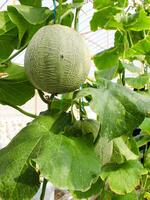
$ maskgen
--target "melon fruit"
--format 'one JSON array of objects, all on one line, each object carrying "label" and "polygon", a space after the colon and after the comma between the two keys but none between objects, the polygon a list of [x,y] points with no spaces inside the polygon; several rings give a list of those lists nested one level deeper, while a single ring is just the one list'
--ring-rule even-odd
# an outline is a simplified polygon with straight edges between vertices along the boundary
[{"label": "melon fruit", "polygon": [[48,25],[43,27],[37,31],[31,40],[27,48],[25,55],[25,59],[24,63],[26,72],[29,79],[36,88],[49,93],[58,94],[73,91],[79,88],[81,84],[85,81],[90,69],[90,55],[87,47],[84,40],[78,32],[73,29],[66,26],[60,25]]}]

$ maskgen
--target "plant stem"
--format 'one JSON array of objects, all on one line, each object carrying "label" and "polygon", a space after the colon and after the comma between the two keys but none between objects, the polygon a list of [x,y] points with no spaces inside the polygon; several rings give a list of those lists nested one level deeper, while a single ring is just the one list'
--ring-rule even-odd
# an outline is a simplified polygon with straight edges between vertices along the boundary
[{"label": "plant stem", "polygon": [[51,108],[51,105],[53,100],[55,96],[55,94],[51,94],[50,99],[49,97],[48,110],[52,109]]},{"label": "plant stem", "polygon": [[60,24],[62,22],[63,18],[67,16],[72,10],[73,9],[70,9],[68,10],[63,14],[60,16]]},{"label": "plant stem", "polygon": [[59,25],[61,23],[61,19],[62,11],[62,0],[59,0],[59,8],[58,21]]},{"label": "plant stem", "polygon": [[122,76],[122,85],[125,86],[125,69],[123,69]]},{"label": "plant stem", "polygon": [[48,181],[44,178],[43,185],[42,186],[42,190],[40,198],[40,200],[44,200],[45,193],[46,189],[46,186]]},{"label": "plant stem", "polygon": [[48,104],[48,101],[45,99],[44,94],[41,90],[38,90],[38,93],[40,97],[44,103]]},{"label": "plant stem", "polygon": [[80,8],[76,8],[75,16],[74,27],[75,30],[78,31],[78,27],[79,17],[79,13],[81,8],[79,7]]},{"label": "plant stem", "polygon": [[19,49],[21,50],[19,50],[8,58],[1,63],[2,64],[6,63],[10,61],[24,50],[27,46],[27,44],[21,48]]},{"label": "plant stem", "polygon": [[54,12],[53,10],[54,14],[54,16],[53,14],[54,18],[53,21],[55,25],[56,23],[56,14],[57,16],[56,9],[56,0],[53,0]]},{"label": "plant stem", "polygon": [[12,107],[17,110],[23,114],[32,118],[36,118],[37,116],[31,113],[27,112],[19,107],[15,105],[10,104],[5,102],[2,102],[2,103],[11,107]]}]

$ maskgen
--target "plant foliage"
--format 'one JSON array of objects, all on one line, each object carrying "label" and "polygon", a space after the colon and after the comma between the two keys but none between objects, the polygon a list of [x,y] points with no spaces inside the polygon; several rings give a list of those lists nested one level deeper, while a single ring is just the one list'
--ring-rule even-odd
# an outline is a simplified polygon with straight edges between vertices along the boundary
[{"label": "plant foliage", "polygon": [[[72,27],[77,28],[79,12],[84,4],[83,0],[75,1],[69,3],[61,0],[56,3],[56,11],[42,6],[42,0],[19,0],[20,5],[9,5],[6,11],[0,11],[0,104],[7,105],[13,107],[27,115],[36,118],[18,133],[7,146],[0,151],[0,199],[5,200],[10,200],[31,199],[36,193],[44,180],[52,182],[54,186],[63,189],[69,190],[75,199],[85,199],[93,196],[100,199],[107,200],[125,200],[150,199],[150,92],[149,90],[150,82],[150,8],[149,1],[105,0],[93,0],[94,13],[90,23],[91,30],[96,31],[100,29],[110,30],[114,30],[114,46],[99,52],[92,58],[96,67],[95,80],[89,80],[77,91],[59,96],[56,95],[46,98],[43,92],[39,91],[40,98],[48,105],[48,110],[40,113],[37,117],[32,114],[22,110],[19,106],[23,105],[33,97],[36,89],[28,80],[25,74],[24,67],[12,62],[13,58],[26,48],[35,32],[42,27],[49,24],[57,23]],[[89,107],[95,114],[95,119],[89,118]],[[12,54],[16,49],[18,53]],[[78,112],[79,118],[77,117],[76,112]]]}]

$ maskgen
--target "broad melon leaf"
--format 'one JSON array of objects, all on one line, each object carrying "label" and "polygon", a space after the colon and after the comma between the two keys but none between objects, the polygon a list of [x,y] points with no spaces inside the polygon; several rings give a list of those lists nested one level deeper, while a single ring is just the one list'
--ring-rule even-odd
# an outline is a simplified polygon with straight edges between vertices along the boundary
[{"label": "broad melon leaf", "polygon": [[111,80],[117,75],[118,65],[116,65],[113,67],[101,70],[95,71],[95,76],[96,80],[100,80],[102,78],[106,79]]},{"label": "broad melon leaf", "polygon": [[142,130],[142,134],[149,135],[150,137],[150,118],[145,118],[145,120],[143,122],[140,126],[140,127]]},{"label": "broad melon leaf", "polygon": [[17,26],[19,34],[19,43],[18,48],[21,46],[25,45],[28,40],[30,40],[36,31],[43,26],[46,25],[48,20],[52,14],[52,10],[51,12],[48,8],[41,8],[29,6],[23,5],[15,5],[13,6],[8,6],[8,14],[13,23]]},{"label": "broad melon leaf", "polygon": [[95,146],[95,150],[100,159],[102,166],[108,163],[108,161],[109,163],[113,152],[113,143],[112,141],[108,141],[108,139],[103,137],[100,137]]},{"label": "broad melon leaf", "polygon": [[12,6],[8,6],[8,9],[16,9],[19,14],[29,23],[34,25],[41,24],[47,20],[51,14],[51,12],[48,8],[44,7],[40,8],[36,8],[31,6],[21,5],[14,5]]},{"label": "broad melon leaf", "polygon": [[146,74],[147,75],[140,75],[137,77],[133,78],[129,77],[125,79],[127,84],[132,87],[137,89],[141,89],[142,88],[147,84],[150,82],[150,75]]},{"label": "broad melon leaf", "polygon": [[136,138],[136,142],[138,147],[143,147],[141,146],[147,145],[148,142],[150,142],[150,135],[141,135],[140,137]]},{"label": "broad melon leaf", "polygon": [[0,23],[1,21],[0,26],[0,61],[2,61],[9,57],[13,50],[17,47],[18,39],[17,35],[18,33],[17,28],[11,21],[9,17],[7,12],[6,11],[2,11],[1,13],[0,11]]},{"label": "broad melon leaf", "polygon": [[146,167],[150,172],[150,148],[148,148],[147,153],[146,151],[145,158],[144,167]]},{"label": "broad melon leaf", "polygon": [[[51,115],[44,115],[37,118],[32,122],[28,124],[28,126],[21,130],[19,134],[14,138],[8,146],[0,151],[0,197],[5,200],[8,199],[12,200],[29,199],[33,196],[37,189],[37,186],[39,186],[38,178],[35,172],[30,166],[32,162],[32,167],[36,167],[36,171],[39,169],[41,175],[49,180],[57,187],[64,188],[72,190],[78,190],[82,191],[86,190],[90,188],[92,183],[98,179],[100,172],[100,163],[94,151],[93,147],[87,145],[82,139],[78,138],[69,138],[63,135],[59,134],[54,134],[54,130],[63,131],[65,126],[68,125],[68,120],[65,119],[69,115],[64,114],[62,117],[64,122],[63,122],[61,127],[53,126],[60,120],[60,116],[55,114]],[[31,176],[34,180],[30,183]],[[35,161],[34,163],[30,160]]]},{"label": "broad melon leaf", "polygon": [[67,14],[69,15],[67,15],[61,20],[61,24],[64,25],[71,27],[74,17],[74,13],[71,11]]},{"label": "broad melon leaf", "polygon": [[[88,190],[95,179],[98,179],[100,172],[100,162],[98,158],[94,152],[94,148],[86,145],[85,141],[80,138],[69,138],[63,135],[55,135],[51,133],[40,142],[40,147],[43,146],[39,151],[37,158],[33,159],[39,167],[40,172],[42,176],[43,176],[55,185],[56,187],[64,189],[84,191]],[[46,156],[49,155],[49,157]]]},{"label": "broad melon leaf", "polygon": [[1,66],[0,69],[0,73],[5,75],[0,77],[0,103],[4,104],[17,105],[22,105],[25,103],[34,96],[35,92],[34,87],[31,85],[26,76],[25,73],[24,67],[22,67],[13,63],[12,63],[7,66],[9,67],[3,66],[5,67]]},{"label": "broad melon leaf", "polygon": [[119,29],[123,29],[122,23],[118,22],[115,18],[115,15],[120,12],[120,9],[118,9],[115,7],[107,6],[109,7],[105,7],[105,8],[95,12],[93,16],[91,21],[90,22],[91,30],[94,31],[98,30],[98,28],[108,29],[112,29],[113,30],[117,28]]},{"label": "broad melon leaf", "polygon": [[103,8],[111,5],[112,6],[120,7],[121,9],[121,7],[125,8],[127,6],[128,2],[127,0],[112,0],[114,1],[110,0],[94,0],[93,5],[94,3],[94,8],[97,9],[102,9]]},{"label": "broad melon leaf", "polygon": [[42,0],[19,0],[20,3],[24,5],[27,5],[35,7],[41,7],[42,5]]},{"label": "broad melon leaf", "polygon": [[133,191],[133,192],[123,195],[114,194],[113,192],[108,192],[108,189],[107,191],[103,191],[101,195],[99,196],[103,199],[101,200],[138,200],[138,194],[137,196],[136,192]]},{"label": "broad melon leaf", "polygon": [[[131,161],[127,161],[121,164],[116,164],[114,163],[105,165],[102,169],[101,176],[102,180],[106,180],[109,185],[110,189],[117,194],[122,195],[132,192],[139,183],[140,181],[140,177],[142,174],[143,168],[140,162],[136,160],[129,160]],[[117,181],[120,180],[122,181]]]},{"label": "broad melon leaf", "polygon": [[112,199],[110,200],[138,200],[138,194],[137,196],[136,192],[131,192],[133,193],[129,193],[124,195],[120,195],[112,194]]},{"label": "broad melon leaf", "polygon": [[[139,126],[142,122],[146,116],[149,116],[150,110],[150,98],[146,96],[143,96],[137,93],[132,91],[129,89],[107,80],[102,79],[98,84],[99,84],[98,88],[86,88],[81,91],[78,93],[76,98],[81,98],[90,95],[92,96],[92,99],[90,103],[92,110],[98,114],[100,118],[101,127],[101,131],[100,133],[102,137],[105,137],[110,139],[110,140],[116,137],[118,137],[124,134],[131,134],[132,130]],[[116,126],[113,125],[116,124]]]},{"label": "broad melon leaf", "polygon": [[19,134],[15,137],[13,139],[9,145],[0,151],[0,197],[4,200],[8,200],[8,199],[12,200],[16,199],[17,200],[24,199],[22,200],[30,199],[36,192],[39,186],[39,183],[38,176],[30,165],[29,162],[30,162],[30,158],[33,158],[36,154],[37,153],[35,149],[39,148],[39,142],[45,135],[49,133],[49,129],[54,120],[51,117],[45,116],[37,119],[30,123],[28,126],[21,130]]},{"label": "broad melon leaf", "polygon": [[123,67],[129,71],[129,72],[134,73],[140,74],[141,73],[141,69],[133,64],[134,63],[127,63],[123,62],[122,65],[125,66]]},{"label": "broad melon leaf", "polygon": [[71,192],[73,196],[74,197],[76,198],[74,199],[86,199],[92,197],[92,196],[100,194],[102,189],[103,189],[104,185],[104,182],[99,178],[96,182],[92,184],[90,189],[84,192],[79,191],[75,191]]},{"label": "broad melon leaf", "polygon": [[146,36],[145,38],[139,41],[135,44],[127,51],[125,53],[127,58],[133,58],[137,56],[145,56],[145,58],[149,64],[150,60],[149,58],[150,56],[149,57],[150,51],[150,36]]},{"label": "broad melon leaf", "polygon": [[94,62],[96,66],[99,70],[109,69],[109,71],[111,67],[112,68],[116,65],[118,64],[119,53],[117,48],[115,47],[108,49],[101,52],[97,54],[93,57]]},{"label": "broad melon leaf", "polygon": [[114,143],[118,148],[120,152],[126,159],[127,160],[134,160],[138,159],[138,156],[131,151],[128,147],[124,141],[122,137],[120,137],[113,140]]},{"label": "broad melon leaf", "polygon": [[130,30],[137,31],[150,30],[150,16],[147,16],[147,13],[143,10],[145,9],[141,9],[139,12],[134,18],[133,22],[130,23],[126,25],[126,28]]}]

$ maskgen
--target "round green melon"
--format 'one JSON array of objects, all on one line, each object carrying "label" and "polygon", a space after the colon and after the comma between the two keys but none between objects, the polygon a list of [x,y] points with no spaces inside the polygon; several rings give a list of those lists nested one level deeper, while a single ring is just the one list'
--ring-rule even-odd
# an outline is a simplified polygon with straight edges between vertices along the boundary
[{"label": "round green melon", "polygon": [[25,69],[28,76],[33,85],[37,88],[48,93],[59,94],[67,92],[73,91],[79,88],[81,84],[85,81],[90,69],[90,55],[87,47],[84,40],[79,33],[72,29],[66,26],[58,25],[48,25],[38,30],[31,40],[26,51],[25,56]]}]

